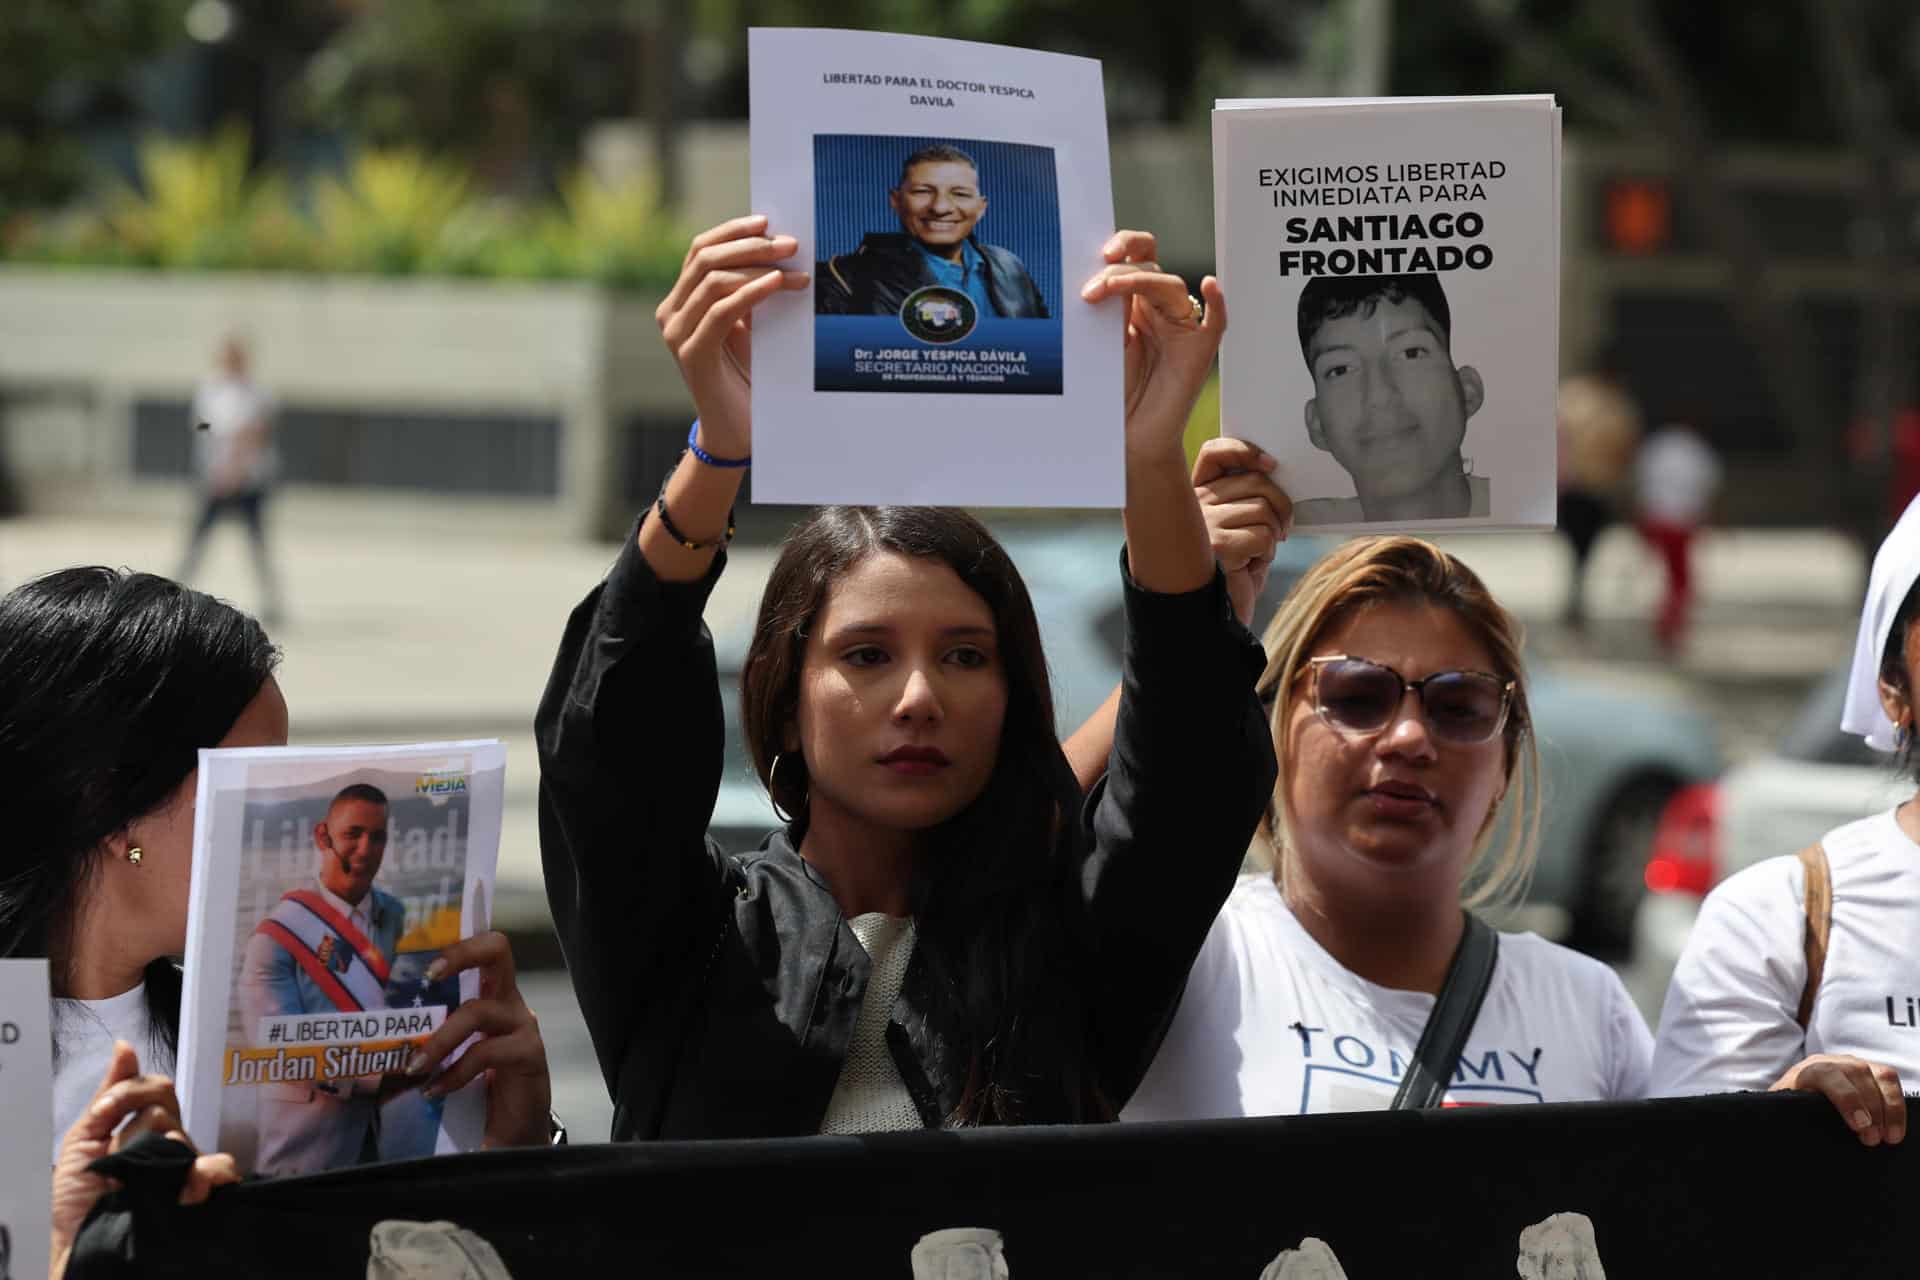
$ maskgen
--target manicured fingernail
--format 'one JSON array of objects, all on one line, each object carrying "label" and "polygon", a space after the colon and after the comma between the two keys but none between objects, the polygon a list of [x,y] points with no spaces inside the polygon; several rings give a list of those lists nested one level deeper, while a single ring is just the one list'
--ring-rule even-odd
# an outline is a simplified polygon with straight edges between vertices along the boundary
[{"label": "manicured fingernail", "polygon": [[98,1116],[107,1114],[113,1110],[114,1104],[114,1096],[110,1094],[102,1097],[95,1101],[90,1108],[90,1114]]},{"label": "manicured fingernail", "polygon": [[447,966],[444,959],[435,959],[428,967],[425,972],[425,977],[428,982],[434,982],[440,980],[445,974]]},{"label": "manicured fingernail", "polygon": [[429,1060],[424,1051],[416,1051],[408,1061],[406,1070],[409,1075],[419,1075],[424,1073],[429,1065]]},{"label": "manicured fingernail", "polygon": [[1868,1113],[1863,1110],[1857,1110],[1850,1116],[1850,1124],[1857,1130],[1864,1130],[1870,1126],[1871,1118]]},{"label": "manicured fingernail", "polygon": [[1090,281],[1082,288],[1082,295],[1083,299],[1090,299],[1094,296],[1097,286],[1096,282]]}]

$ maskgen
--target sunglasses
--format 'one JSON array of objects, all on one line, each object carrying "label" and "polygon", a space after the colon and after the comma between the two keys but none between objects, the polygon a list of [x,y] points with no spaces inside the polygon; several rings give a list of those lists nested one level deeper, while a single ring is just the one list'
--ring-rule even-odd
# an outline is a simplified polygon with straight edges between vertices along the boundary
[{"label": "sunglasses", "polygon": [[1515,683],[1483,672],[1461,670],[1441,671],[1411,682],[1389,667],[1346,654],[1311,658],[1299,674],[1310,678],[1309,697],[1317,717],[1330,728],[1348,736],[1365,736],[1380,732],[1394,721],[1408,689],[1417,695],[1429,730],[1438,741],[1457,746],[1483,745],[1501,733],[1510,711]]}]

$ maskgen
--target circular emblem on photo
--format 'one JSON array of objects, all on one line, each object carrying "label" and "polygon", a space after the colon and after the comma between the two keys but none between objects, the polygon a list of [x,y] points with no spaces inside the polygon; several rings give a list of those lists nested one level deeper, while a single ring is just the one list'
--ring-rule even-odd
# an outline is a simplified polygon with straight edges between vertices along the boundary
[{"label": "circular emblem on photo", "polygon": [[910,334],[924,342],[942,344],[961,340],[970,334],[977,322],[977,308],[972,299],[962,292],[942,286],[928,286],[915,291],[906,298],[899,313],[901,321]]}]

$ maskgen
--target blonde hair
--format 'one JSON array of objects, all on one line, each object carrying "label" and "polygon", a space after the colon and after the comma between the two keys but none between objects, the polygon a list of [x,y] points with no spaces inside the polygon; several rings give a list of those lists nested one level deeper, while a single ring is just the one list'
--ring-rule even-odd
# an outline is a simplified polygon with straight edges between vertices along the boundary
[{"label": "blonde hair", "polygon": [[[1487,648],[1499,677],[1514,682],[1511,706],[1502,734],[1506,748],[1506,787],[1482,829],[1460,889],[1463,907],[1506,906],[1522,897],[1534,871],[1541,821],[1540,768],[1521,658],[1524,629],[1465,564],[1429,542],[1409,536],[1357,538],[1318,561],[1290,590],[1262,637],[1268,661],[1257,685],[1263,697],[1274,695],[1269,722],[1280,767],[1275,793],[1248,854],[1249,863],[1262,871],[1277,868],[1283,889],[1298,857],[1288,796],[1287,728],[1295,682],[1322,635],[1359,608],[1378,603],[1427,605],[1453,611]],[[1513,815],[1498,852],[1491,847],[1503,807]]]}]

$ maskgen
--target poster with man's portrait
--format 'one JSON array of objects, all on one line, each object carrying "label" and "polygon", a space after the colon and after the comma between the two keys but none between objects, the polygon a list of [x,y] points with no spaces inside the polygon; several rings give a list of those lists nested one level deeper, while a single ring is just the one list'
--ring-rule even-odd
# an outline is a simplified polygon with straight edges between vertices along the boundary
[{"label": "poster with man's portrait", "polygon": [[817,262],[814,273],[816,391],[1058,395],[1062,388],[1060,236],[1055,158],[1051,148],[974,139],[819,134],[814,140]]},{"label": "poster with man's portrait", "polygon": [[1221,351],[1221,432],[1257,443],[1282,464],[1276,478],[1293,498],[1296,526],[1331,531],[1553,527],[1556,509],[1559,279],[1559,113],[1550,96],[1491,99],[1310,101],[1290,104],[1220,104],[1213,117],[1217,257],[1233,317]]},{"label": "poster with man's portrait", "polygon": [[413,1054],[477,988],[475,975],[434,973],[432,965],[451,944],[486,928],[487,883],[493,876],[500,819],[504,754],[497,742],[357,750],[272,748],[202,753],[182,1024],[181,1089],[189,1130],[206,1147],[233,1154],[243,1171],[265,1175],[303,1174],[461,1149],[484,1122],[484,1090],[463,1089],[441,1097],[408,1065]]},{"label": "poster with man's portrait", "polygon": [[879,32],[782,28],[749,31],[753,209],[799,248],[781,267],[808,273],[807,287],[769,295],[752,312],[753,501],[1115,508],[1123,502],[1123,301],[1086,302],[1081,287],[1106,266],[1103,251],[1114,228],[1102,68],[1091,59],[969,42]]}]

